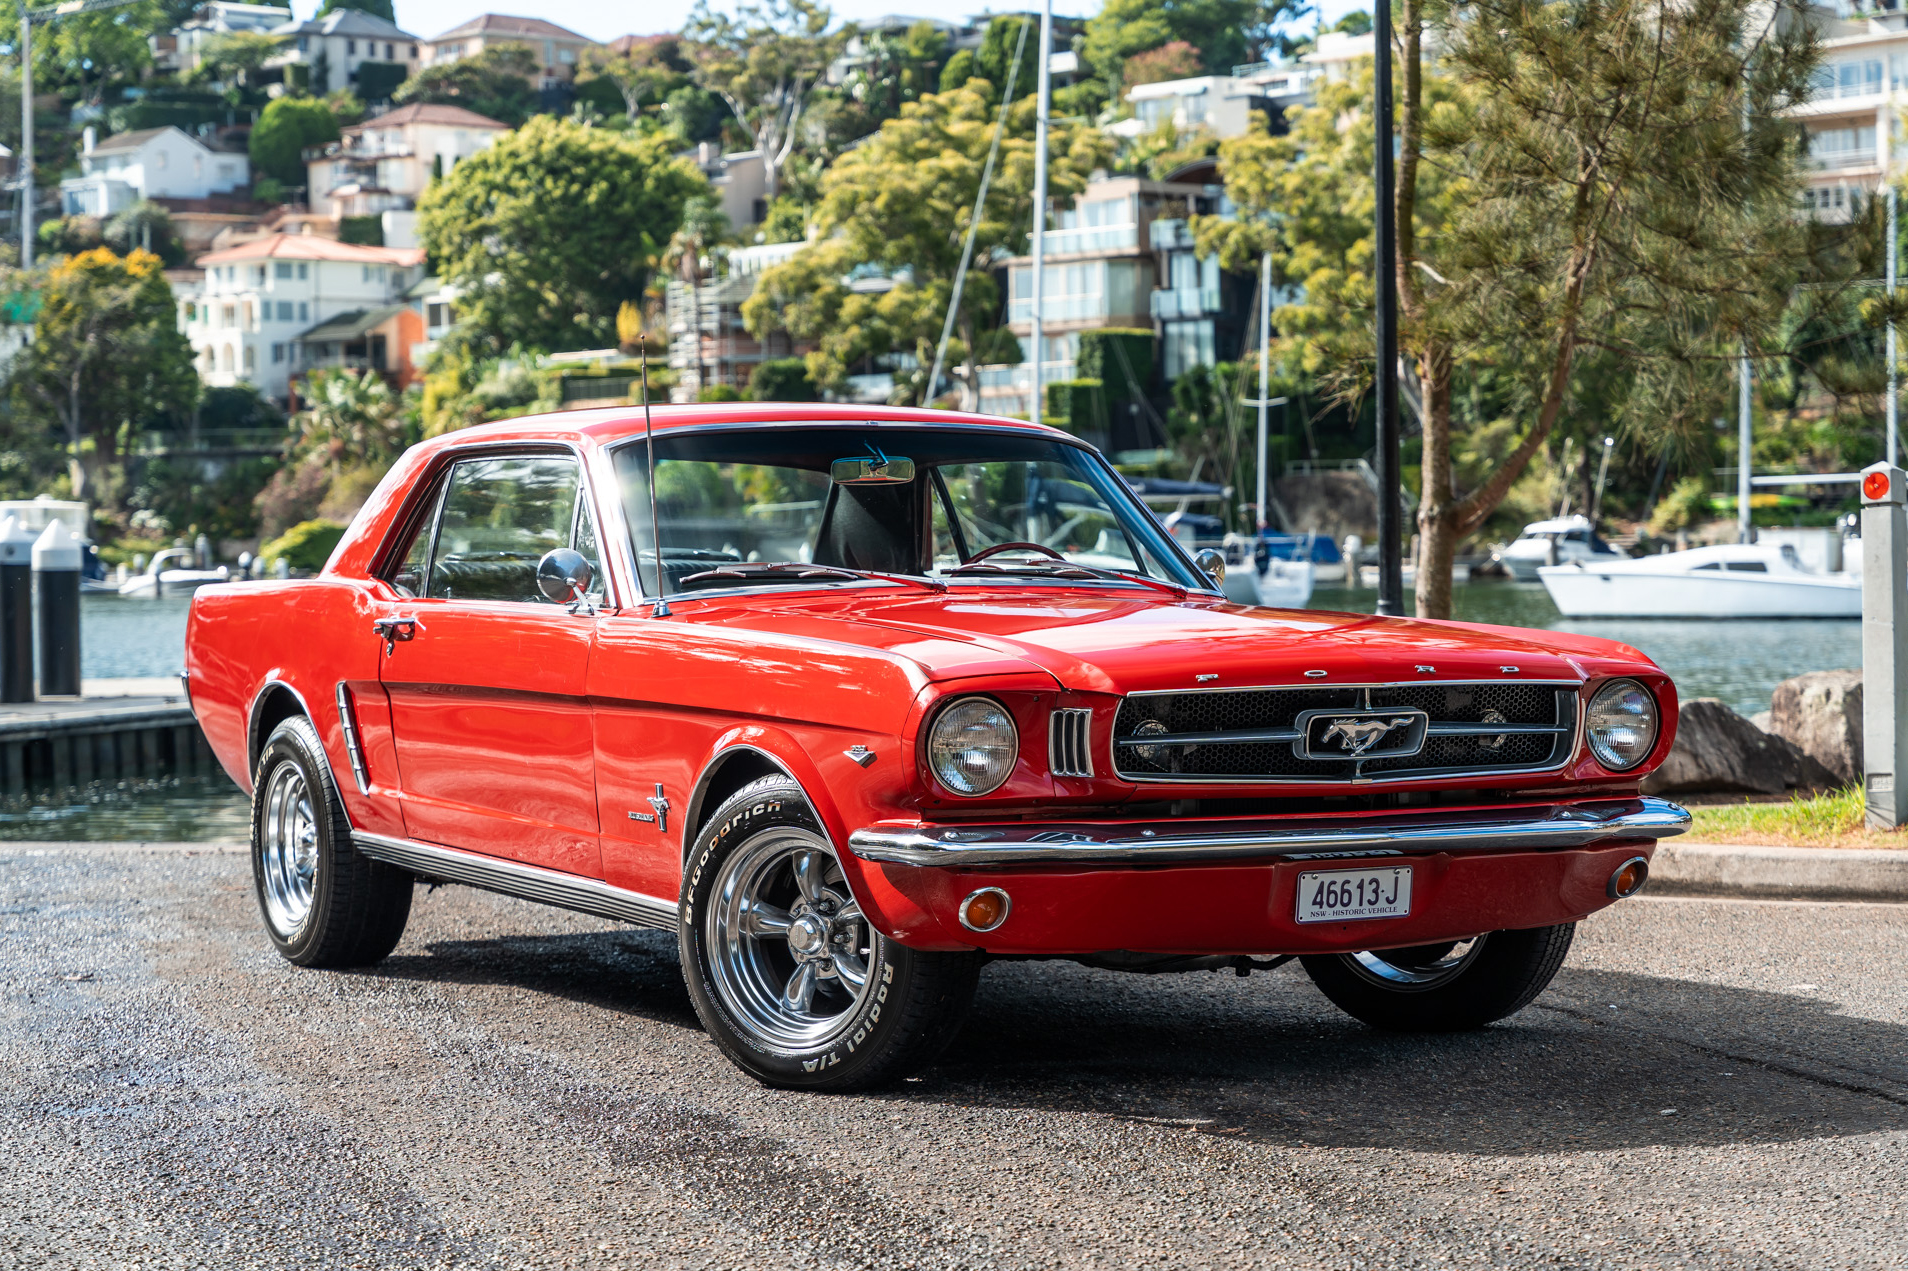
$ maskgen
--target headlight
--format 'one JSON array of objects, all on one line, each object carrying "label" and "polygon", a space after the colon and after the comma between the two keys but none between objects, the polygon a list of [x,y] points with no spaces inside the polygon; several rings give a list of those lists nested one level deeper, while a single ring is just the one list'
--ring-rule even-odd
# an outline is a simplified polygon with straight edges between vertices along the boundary
[{"label": "headlight", "polygon": [[1603,766],[1614,771],[1626,770],[1643,761],[1652,750],[1658,735],[1658,715],[1654,699],[1642,685],[1632,680],[1617,680],[1603,686],[1592,698],[1588,711],[1587,734],[1592,751]]},{"label": "headlight", "polygon": [[1017,731],[1007,710],[989,698],[971,697],[956,702],[941,711],[930,732],[927,747],[929,764],[937,780],[952,793],[969,796],[986,795],[1001,786],[1012,772],[1018,753]]}]

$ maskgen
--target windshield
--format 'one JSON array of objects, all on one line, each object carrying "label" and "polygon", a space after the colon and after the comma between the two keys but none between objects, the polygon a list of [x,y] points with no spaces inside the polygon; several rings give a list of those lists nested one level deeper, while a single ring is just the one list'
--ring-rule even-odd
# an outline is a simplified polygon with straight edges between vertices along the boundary
[{"label": "windshield", "polygon": [[[663,594],[763,583],[805,584],[850,581],[870,573],[956,580],[973,578],[1122,583],[1135,576],[1196,588],[1209,585],[1185,564],[1159,524],[1118,476],[1091,452],[1046,438],[979,431],[818,426],[798,429],[701,431],[657,438],[656,511],[662,540]],[[639,440],[613,452],[619,487],[646,593],[657,594],[645,443]],[[837,460],[911,459],[913,479],[839,485],[830,475]]]}]

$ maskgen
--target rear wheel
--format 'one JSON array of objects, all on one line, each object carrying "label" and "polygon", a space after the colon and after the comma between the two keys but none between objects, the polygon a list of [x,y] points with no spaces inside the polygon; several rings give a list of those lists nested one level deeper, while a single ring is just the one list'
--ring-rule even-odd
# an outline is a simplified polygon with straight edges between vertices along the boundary
[{"label": "rear wheel", "polygon": [[721,806],[698,838],[685,880],[679,937],[684,975],[696,1010],[712,1039],[739,1067],[767,1085],[824,1090],[860,1089],[899,1079],[932,1061],[958,1030],[974,992],[979,955],[922,953],[901,946],[877,930],[861,911],[835,854],[797,784],[784,777],[770,777],[746,787]]},{"label": "rear wheel", "polygon": [[1304,968],[1321,991],[1345,1012],[1376,1028],[1400,1031],[1454,1031],[1478,1028],[1516,1013],[1543,991],[1561,966],[1574,936],[1575,923],[1541,928],[1495,932],[1462,940],[1401,949],[1303,957]]},{"label": "rear wheel", "polygon": [[256,893],[269,937],[282,956],[299,966],[342,967],[375,964],[391,952],[404,932],[412,897],[412,877],[407,871],[362,857],[351,841],[350,828],[313,725],[301,715],[280,722],[264,744],[254,779],[252,850]]}]

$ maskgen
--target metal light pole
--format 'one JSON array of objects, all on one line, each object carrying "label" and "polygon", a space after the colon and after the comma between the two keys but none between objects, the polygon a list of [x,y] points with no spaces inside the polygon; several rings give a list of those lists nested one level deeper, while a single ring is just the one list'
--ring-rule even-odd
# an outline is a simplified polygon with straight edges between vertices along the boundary
[{"label": "metal light pole", "polygon": [[1751,368],[1745,340],[1742,344],[1739,360],[1739,429],[1738,502],[1738,542],[1746,544],[1754,541],[1751,517],[1752,458],[1751,389]]},{"label": "metal light pole", "polygon": [[21,9],[22,140],[19,173],[22,195],[20,262],[23,269],[32,269],[34,262],[34,129],[32,83],[32,54],[31,37],[32,11],[23,3]]},{"label": "metal light pole", "polygon": [[[1886,412],[1886,462],[1892,468],[1898,463],[1897,327],[1891,317],[1886,330],[1887,389]],[[1895,293],[1897,274],[1897,189],[1892,183],[1886,187],[1887,226],[1886,263],[1886,289],[1891,301]]]},{"label": "metal light pole", "polygon": [[1268,399],[1269,385],[1269,296],[1271,272],[1271,259],[1269,251],[1263,253],[1259,295],[1260,362],[1257,411],[1258,435],[1257,482],[1255,512],[1257,529],[1262,534],[1270,522],[1266,511],[1267,497]]},{"label": "metal light pole", "polygon": [[1044,419],[1044,404],[1042,400],[1042,308],[1044,300],[1044,242],[1048,181],[1048,133],[1050,106],[1050,57],[1052,42],[1052,0],[1044,0],[1039,38],[1036,116],[1034,202],[1032,240],[1032,317],[1031,321],[1032,363],[1032,401],[1030,420],[1037,423]]},{"label": "metal light pole", "polygon": [[1377,614],[1396,616],[1403,614],[1400,510],[1401,506],[1397,363],[1397,254],[1391,75],[1391,0],[1374,0],[1374,88],[1376,232],[1376,410],[1378,498],[1377,523],[1379,545]]}]

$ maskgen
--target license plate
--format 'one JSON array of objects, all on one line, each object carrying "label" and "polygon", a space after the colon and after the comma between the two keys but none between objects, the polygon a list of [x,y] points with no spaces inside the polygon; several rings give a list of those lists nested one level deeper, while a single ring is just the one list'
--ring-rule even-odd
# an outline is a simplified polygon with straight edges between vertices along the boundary
[{"label": "license plate", "polygon": [[1300,923],[1346,921],[1407,916],[1410,911],[1412,872],[1411,866],[1389,866],[1381,868],[1300,873],[1295,920]]}]

